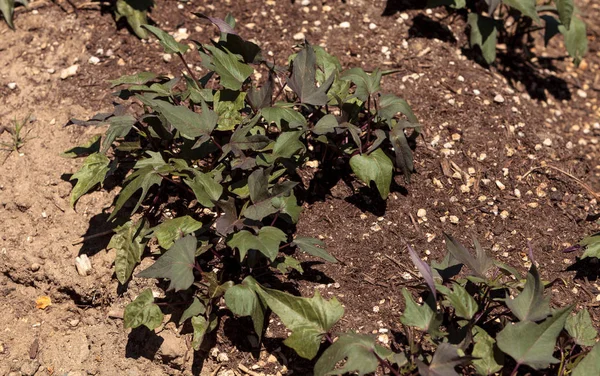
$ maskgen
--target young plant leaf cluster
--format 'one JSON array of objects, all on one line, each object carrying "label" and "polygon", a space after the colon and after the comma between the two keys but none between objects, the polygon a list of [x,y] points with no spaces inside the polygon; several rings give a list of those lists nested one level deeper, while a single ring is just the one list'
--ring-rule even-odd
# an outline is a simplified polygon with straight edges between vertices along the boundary
[{"label": "young plant leaf cluster", "polygon": [[[500,35],[505,36],[514,42],[516,37],[530,34],[532,30],[544,29],[544,42],[547,46],[550,39],[558,34],[562,34],[564,38],[564,43],[568,53],[573,59],[574,64],[578,66],[588,49],[585,24],[579,16],[573,0],[546,0],[542,1],[530,0],[488,0],[482,1],[460,0],[427,0],[427,7],[446,6],[455,10],[465,9],[468,13],[467,20],[470,31],[470,44],[472,48],[477,46],[480,50],[484,59],[488,64],[492,64],[496,58],[496,46]],[[510,27],[507,22],[511,18]]]},{"label": "young plant leaf cluster", "polygon": [[376,344],[369,336],[352,333],[342,335],[325,351],[315,365],[315,375],[326,375],[356,372],[360,375],[375,372],[380,365],[389,369],[392,374],[399,375],[409,374],[455,376],[462,374],[493,375],[497,373],[515,375],[535,370],[554,375],[597,375],[600,371],[600,345],[596,343],[597,334],[587,310],[583,309],[573,315],[573,306],[551,308],[550,297],[545,294],[546,283],[542,281],[534,262],[524,279],[514,268],[490,258],[475,240],[475,256],[451,236],[446,235],[447,254],[441,262],[434,261],[429,265],[422,261],[412,248],[408,248],[411,258],[425,280],[422,304],[417,303],[407,288],[402,291],[405,303],[405,310],[400,318],[404,333],[395,353]]},{"label": "young plant leaf cluster", "polygon": [[[108,246],[116,250],[115,269],[119,282],[126,284],[149,249],[158,258],[152,265],[137,273],[138,277],[168,280],[167,297],[158,302],[162,305],[186,306],[178,322],[190,321],[193,328],[193,348],[198,349],[205,335],[217,327],[219,303],[222,299],[230,311],[239,316],[251,316],[255,334],[261,339],[269,312],[275,313],[293,334],[284,342],[302,357],[313,359],[319,350],[323,337],[343,315],[343,307],[334,297],[327,301],[317,291],[312,298],[299,297],[274,288],[271,281],[291,273],[303,273],[302,265],[293,255],[297,250],[333,263],[338,261],[325,251],[323,241],[293,235],[302,208],[297,199],[307,189],[298,173],[309,160],[319,160],[325,166],[344,166],[367,186],[372,183],[383,200],[388,196],[394,172],[402,172],[407,180],[414,168],[410,143],[415,138],[420,127],[407,102],[393,95],[380,93],[380,80],[386,72],[376,71],[369,73],[357,68],[343,71],[340,62],[322,48],[305,43],[289,59],[289,67],[276,66],[262,58],[260,47],[236,34],[232,17],[223,20],[196,14],[217,26],[221,33],[220,40],[197,46],[207,73],[198,79],[190,68],[183,77],[171,79],[149,72],[122,77],[112,82],[124,104],[117,105],[113,113],[96,115],[88,121],[72,120],[77,124],[109,126],[103,137],[95,137],[85,144],[65,152],[66,157],[86,157],[80,170],[71,177],[77,181],[70,200],[73,206],[80,197],[108,179],[124,179],[123,186],[115,201],[110,220],[125,216],[126,222],[117,228]],[[157,328],[164,316],[151,291],[146,289],[125,309],[125,326]],[[155,35],[167,52],[178,55],[186,68],[185,55],[191,52],[188,45],[180,44],[169,34],[156,27],[145,25],[144,29]],[[257,82],[255,72],[261,72],[265,82]]]}]

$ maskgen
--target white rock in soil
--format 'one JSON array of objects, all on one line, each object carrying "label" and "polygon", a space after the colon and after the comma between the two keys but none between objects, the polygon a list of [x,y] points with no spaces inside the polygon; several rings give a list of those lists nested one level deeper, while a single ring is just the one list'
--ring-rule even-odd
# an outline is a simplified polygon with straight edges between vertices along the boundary
[{"label": "white rock in soil", "polygon": [[584,90],[580,89],[577,90],[577,95],[582,98],[587,98],[587,94]]},{"label": "white rock in soil", "polygon": [[500,190],[504,190],[506,188],[504,184],[498,180],[495,181],[495,182],[497,186]]},{"label": "white rock in soil", "polygon": [[499,94],[494,97],[494,102],[499,103],[503,103],[505,100],[503,96]]},{"label": "white rock in soil", "polygon": [[65,79],[76,75],[78,71],[80,65],[76,64],[62,70],[60,74],[60,78],[64,80]]},{"label": "white rock in soil", "polygon": [[97,65],[100,61],[100,59],[99,58],[95,56],[91,56],[88,61],[89,63],[93,65]]},{"label": "white rock in soil", "polygon": [[419,218],[423,218],[426,217],[427,212],[425,211],[427,210],[420,208],[422,209],[418,209],[417,213],[417,217]]},{"label": "white rock in soil", "polygon": [[229,360],[228,355],[226,353],[222,352],[223,353],[219,353],[217,357],[217,361],[222,363],[230,361]]},{"label": "white rock in soil", "polygon": [[302,0],[301,3],[302,6],[306,6],[310,4],[310,0]]},{"label": "white rock in soil", "polygon": [[550,146],[552,145],[552,140],[550,138],[546,138],[543,142],[544,145],[549,147]]},{"label": "white rock in soil", "polygon": [[459,218],[457,216],[453,216],[453,215],[449,217],[450,222],[453,224],[458,224],[459,222]]},{"label": "white rock in soil", "polygon": [[294,40],[301,41],[305,39],[305,34],[303,32],[299,32],[295,34],[294,33],[293,38]]},{"label": "white rock in soil", "polygon": [[17,86],[17,84],[15,82],[11,82],[7,84],[8,88],[11,90],[15,90]]},{"label": "white rock in soil", "polygon": [[163,61],[168,62],[166,63],[171,62],[172,58],[172,55],[170,54],[163,54]]},{"label": "white rock in soil", "polygon": [[370,23],[369,25],[369,29],[371,30],[375,30],[377,27],[378,26],[374,23]]},{"label": "white rock in soil", "polygon": [[75,261],[75,265],[78,273],[79,275],[84,276],[88,275],[92,268],[91,263],[87,255],[83,254],[80,256],[76,257]]},{"label": "white rock in soil", "polygon": [[341,28],[350,28],[351,25],[350,24],[348,21],[345,21],[339,24],[340,29]]}]

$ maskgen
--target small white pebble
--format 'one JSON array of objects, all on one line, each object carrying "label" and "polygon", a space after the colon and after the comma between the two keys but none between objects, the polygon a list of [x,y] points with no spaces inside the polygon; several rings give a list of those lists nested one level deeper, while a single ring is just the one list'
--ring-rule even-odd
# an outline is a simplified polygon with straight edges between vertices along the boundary
[{"label": "small white pebble", "polygon": [[500,190],[504,190],[505,189],[505,185],[503,183],[498,180],[495,181],[497,182],[495,182],[497,186]]},{"label": "small white pebble", "polygon": [[503,103],[505,100],[503,96],[499,94],[497,94],[494,98],[494,102],[499,103]]},{"label": "small white pebble", "polygon": [[8,88],[11,90],[15,90],[17,86],[17,84],[15,82],[11,82],[7,84]]},{"label": "small white pebble", "polygon": [[550,146],[552,145],[552,140],[550,138],[546,138],[543,142],[544,145],[549,147]]},{"label": "small white pebble", "polygon": [[458,81],[460,82],[464,82],[465,80],[463,76],[459,75],[457,78]]},{"label": "small white pebble", "polygon": [[422,209],[418,209],[417,213],[417,217],[422,218],[426,217],[427,212],[425,211],[427,210],[420,208]]},{"label": "small white pebble", "polygon": [[449,218],[450,222],[453,224],[458,224],[459,222],[459,218],[457,216],[451,215]]},{"label": "small white pebble", "polygon": [[162,57],[164,61],[168,63],[169,61],[170,63],[172,59],[172,55],[170,54],[163,54],[163,57]]},{"label": "small white pebble", "polygon": [[369,29],[371,30],[375,30],[377,27],[378,26],[374,23],[370,23],[369,25]]},{"label": "small white pebble", "polygon": [[577,95],[582,98],[587,98],[587,94],[584,90],[580,89],[577,90]]},{"label": "small white pebble", "polygon": [[374,313],[378,313],[379,311],[379,306],[374,306],[372,310]]},{"label": "small white pebble", "polygon": [[303,32],[299,32],[295,34],[294,33],[293,38],[295,40],[300,41],[305,39],[305,34]]},{"label": "small white pebble", "polygon": [[100,61],[100,59],[99,58],[95,56],[91,56],[88,61],[90,64],[95,65],[99,63]]},{"label": "small white pebble", "polygon": [[339,24],[340,29],[341,28],[350,28],[350,23],[347,21],[345,21]]}]

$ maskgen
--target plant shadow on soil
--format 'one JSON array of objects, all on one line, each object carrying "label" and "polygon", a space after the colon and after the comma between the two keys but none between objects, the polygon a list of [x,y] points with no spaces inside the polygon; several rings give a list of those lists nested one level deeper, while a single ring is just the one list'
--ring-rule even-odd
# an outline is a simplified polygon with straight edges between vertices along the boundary
[{"label": "plant shadow on soil", "polygon": [[[519,83],[523,85],[529,96],[533,99],[544,101],[548,100],[546,93],[550,94],[557,100],[571,100],[572,96],[566,81],[550,73],[544,74],[545,69],[551,72],[558,71],[553,61],[565,59],[563,57],[553,58],[538,56],[531,51],[533,46],[531,38],[512,38],[504,33],[499,33],[498,44],[504,44],[510,47],[504,52],[498,51],[496,65],[498,73],[505,77],[513,88]],[[412,25],[409,30],[409,39],[418,38],[437,39],[446,43],[457,44],[457,39],[448,27],[440,22],[424,14],[419,14],[412,19]],[[382,16],[392,16],[398,12],[409,10],[425,9],[425,1],[407,0],[388,0]],[[486,69],[490,67],[483,59],[478,46],[472,48],[465,47],[461,48],[463,55]],[[457,18],[461,18],[463,23],[466,24],[467,12],[461,11],[455,11],[444,18],[452,17],[450,24]],[[531,62],[533,57],[537,58],[537,65]],[[469,39],[468,30],[465,29],[466,39]]]}]

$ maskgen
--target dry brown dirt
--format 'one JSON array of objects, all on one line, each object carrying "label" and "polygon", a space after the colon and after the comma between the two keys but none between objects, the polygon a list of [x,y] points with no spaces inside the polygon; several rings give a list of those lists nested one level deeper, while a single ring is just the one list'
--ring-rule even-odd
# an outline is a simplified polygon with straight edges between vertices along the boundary
[{"label": "dry brown dirt", "polygon": [[[467,243],[476,236],[491,254],[523,270],[528,266],[527,250],[529,242],[545,279],[562,281],[553,285],[554,305],[576,304],[590,308],[595,324],[599,324],[597,264],[576,263],[578,253],[565,254],[561,251],[597,229],[598,204],[594,196],[569,176],[551,169],[529,170],[548,163],[569,173],[599,191],[598,141],[600,137],[598,27],[599,5],[593,1],[578,1],[589,29],[590,50],[583,67],[575,68],[565,56],[560,41],[553,41],[547,49],[538,43],[533,59],[521,60],[501,54],[501,64],[488,70],[473,61],[465,47],[464,21],[449,18],[445,12],[404,9],[402,1],[311,1],[307,7],[298,2],[249,0],[243,1],[192,1],[179,8],[176,1],[159,1],[151,18],[168,32],[187,27],[189,39],[206,40],[214,35],[213,29],[190,16],[196,10],[220,17],[231,11],[243,36],[254,39],[281,63],[290,54],[296,32],[340,57],[345,67],[398,69],[398,73],[384,78],[383,89],[407,99],[425,129],[415,154],[417,172],[408,186],[397,187],[386,205],[355,183],[353,189],[338,183],[324,199],[306,206],[298,227],[300,234],[322,237],[342,265],[312,265],[304,278],[291,281],[300,293],[311,295],[316,288],[343,301],[347,313],[337,329],[368,333],[383,328],[398,330],[402,307],[400,288],[412,284],[405,242],[432,259],[443,254],[443,231]],[[109,231],[106,214],[116,190],[100,190],[82,198],[74,211],[69,205],[70,177],[81,161],[61,158],[60,153],[105,129],[66,125],[71,118],[88,118],[98,112],[111,109],[111,92],[105,80],[142,70],[178,74],[182,67],[177,61],[166,64],[159,44],[141,42],[122,27],[117,29],[110,13],[101,13],[88,3],[75,14],[67,2],[34,2],[29,10],[18,10],[15,32],[0,22],[0,127],[32,115],[25,128],[29,136],[20,151],[0,154],[0,330],[0,375],[139,375],[239,373],[238,363],[265,374],[309,374],[311,366],[284,349],[277,329],[267,333],[263,351],[254,352],[243,333],[245,322],[229,318],[217,336],[216,350],[194,355],[186,339],[171,322],[158,329],[156,338],[125,330],[119,316],[145,283],[134,278],[126,291],[119,290],[112,271],[113,252],[105,250],[109,237],[97,237],[77,245],[79,238]],[[90,276],[79,276],[73,263],[79,254],[89,254],[93,268]],[[36,308],[35,299],[49,295],[53,304],[44,310]],[[61,80],[61,71],[75,64],[80,65],[76,75]],[[100,58],[98,65],[89,63],[91,55]],[[3,132],[0,141],[7,142],[10,134]],[[351,28],[339,28],[347,20]]]}]

